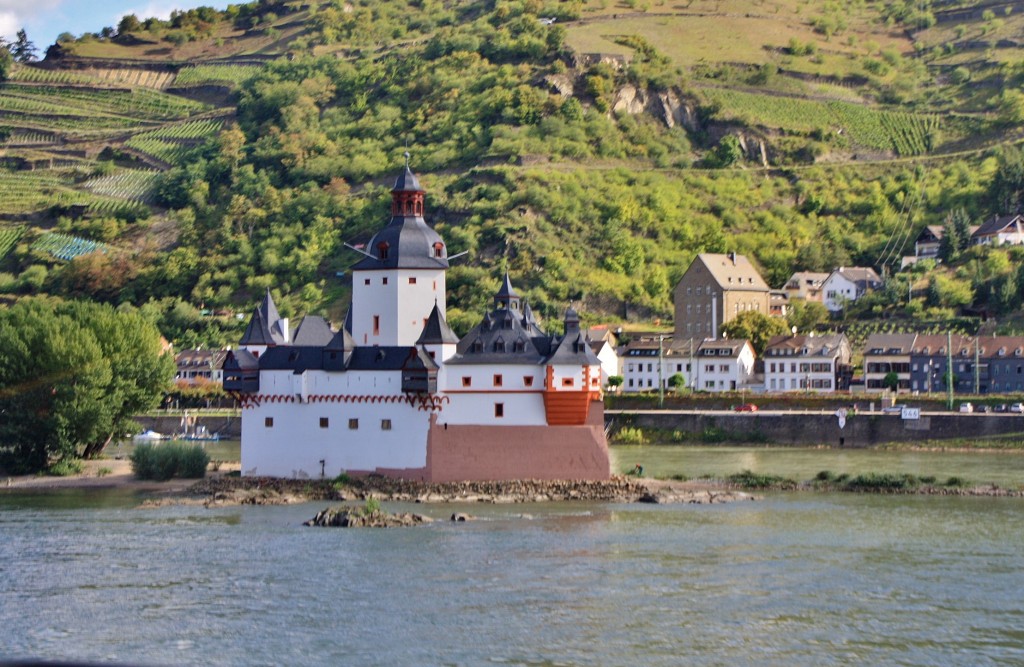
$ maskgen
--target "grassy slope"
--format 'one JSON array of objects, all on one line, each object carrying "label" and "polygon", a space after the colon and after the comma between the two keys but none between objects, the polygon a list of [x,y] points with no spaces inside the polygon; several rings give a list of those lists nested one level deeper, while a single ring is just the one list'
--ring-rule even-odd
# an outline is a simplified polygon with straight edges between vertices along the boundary
[{"label": "grassy slope", "polygon": [[[1015,34],[1024,16],[1002,16],[1002,25],[978,19],[938,25],[913,37],[879,20],[879,3],[853,3],[843,8],[844,30],[827,37],[811,25],[829,14],[816,4],[800,0],[745,2],[738,0],[692,0],[686,3],[588,1],[579,20],[566,23],[567,42],[576,52],[632,54],[630,49],[614,42],[617,35],[641,35],[681,70],[680,83],[700,101],[719,100],[718,120],[769,134],[798,135],[798,141],[829,121],[806,123],[808,113],[789,121],[784,113],[754,109],[750,98],[769,94],[784,101],[791,98],[797,114],[808,105],[826,105],[831,100],[845,100],[871,112],[882,108],[879,91],[908,77],[902,71],[910,61],[926,63],[929,69],[915,78],[916,95],[912,102],[928,120],[943,115],[942,139],[949,148],[963,148],[962,140],[981,126],[949,124],[948,113],[960,110],[985,117],[993,113],[991,76],[1001,63],[1017,60],[1020,49],[978,46],[940,53],[932,49],[956,41],[994,41]],[[5,202],[3,213],[26,214],[46,209],[50,192],[85,204],[97,197],[117,198],[116,193],[91,194],[82,186],[102,146],[131,149],[133,135],[188,121],[203,114],[230,112],[212,107],[179,108],[162,119],[145,119],[131,113],[86,114],[80,104],[55,112],[9,114],[4,120],[27,140],[23,146],[10,141],[4,155],[37,160],[55,160],[54,183],[36,191],[30,203]],[[140,43],[130,46],[99,40],[75,42],[68,51],[80,62],[100,59],[105,63],[91,74],[77,71],[63,85],[118,85],[110,61],[124,60],[127,69],[145,63],[166,65],[284,54],[306,32],[307,11],[299,11],[248,32],[218,24],[207,36],[177,46],[155,35],[139,34]],[[767,195],[750,199],[746,206],[767,208],[792,205],[792,193],[774,183]],[[662,245],[648,243],[649,260],[670,266],[669,278],[677,277],[691,253],[660,256]],[[729,233],[759,234],[759,224],[778,225],[778,221],[726,220],[723,227]],[[952,66],[968,66],[974,74],[972,88],[951,86],[944,73]],[[707,180],[728,181],[699,171],[692,179],[684,173],[663,176],[685,187],[705,187]],[[749,73],[766,62],[777,66],[782,74],[755,85],[748,81]],[[901,62],[873,75],[864,68],[868,59],[880,60],[883,53]],[[858,148],[844,144],[852,133],[847,132],[830,150],[839,164]],[[741,178],[726,199],[736,206],[745,206],[742,192],[751,185]],[[700,214],[721,218],[723,213],[704,191]],[[146,236],[145,228],[104,240],[124,245]],[[813,54],[797,57],[786,52],[792,40],[813,46]],[[0,103],[22,104],[23,93],[0,90]],[[561,163],[558,168],[576,170],[599,167],[598,161]],[[642,170],[649,168],[643,160],[618,160],[615,165]],[[175,85],[173,78],[155,81],[155,94]],[[787,257],[811,239],[794,236]],[[999,142],[1001,129],[986,127],[988,143]],[[731,98],[715,97],[715,90],[744,90]],[[167,167],[158,156],[136,167]],[[145,198],[135,184],[127,198]],[[68,153],[67,143],[80,145],[81,151]],[[741,240],[738,249],[756,253]],[[915,59],[915,38],[923,55]],[[825,130],[843,129],[839,120]],[[544,243],[555,243],[559,237],[551,235]],[[344,44],[325,50],[344,51]],[[819,77],[811,80],[786,73]],[[621,277],[605,276],[609,284]]]}]

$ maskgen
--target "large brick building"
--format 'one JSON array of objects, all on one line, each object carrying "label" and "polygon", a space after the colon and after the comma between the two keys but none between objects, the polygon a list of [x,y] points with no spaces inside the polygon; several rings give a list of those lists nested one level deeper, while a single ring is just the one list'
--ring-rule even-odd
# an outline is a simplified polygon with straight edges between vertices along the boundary
[{"label": "large brick building", "polygon": [[745,256],[733,253],[725,254],[702,253],[695,258],[674,289],[675,317],[675,340],[692,339],[697,341],[720,338],[720,326],[743,312],[750,310],[768,315],[770,311],[770,289],[755,268]]}]

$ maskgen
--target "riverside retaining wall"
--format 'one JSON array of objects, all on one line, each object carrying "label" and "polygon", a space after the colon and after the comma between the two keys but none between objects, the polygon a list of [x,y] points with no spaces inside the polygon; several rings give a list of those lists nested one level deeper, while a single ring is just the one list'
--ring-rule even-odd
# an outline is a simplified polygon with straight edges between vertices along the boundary
[{"label": "riverside retaining wall", "polygon": [[917,420],[903,420],[899,414],[863,413],[847,416],[844,429],[840,427],[834,414],[768,414],[749,413],[723,414],[691,413],[624,413],[609,416],[613,431],[626,426],[634,426],[646,431],[659,430],[668,434],[678,430],[690,435],[689,441],[777,444],[781,445],[867,447],[889,443],[911,443],[932,440],[981,438],[1011,434],[1024,434],[1024,415],[956,414],[923,415]]}]

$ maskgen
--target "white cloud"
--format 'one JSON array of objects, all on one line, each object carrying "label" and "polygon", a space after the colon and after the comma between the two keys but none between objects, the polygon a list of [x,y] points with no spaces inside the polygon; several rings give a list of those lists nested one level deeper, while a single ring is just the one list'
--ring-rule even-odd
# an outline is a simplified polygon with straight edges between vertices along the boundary
[{"label": "white cloud", "polygon": [[13,39],[18,30],[39,24],[59,14],[59,9],[68,0],[0,0],[0,35],[8,39]]}]

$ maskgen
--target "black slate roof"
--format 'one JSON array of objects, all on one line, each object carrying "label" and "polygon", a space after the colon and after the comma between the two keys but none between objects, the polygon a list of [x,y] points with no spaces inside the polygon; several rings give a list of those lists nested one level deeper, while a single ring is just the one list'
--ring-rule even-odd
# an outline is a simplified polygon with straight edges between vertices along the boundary
[{"label": "black slate roof", "polygon": [[268,288],[261,304],[255,309],[254,313],[240,342],[241,345],[265,345],[269,346],[283,344],[285,339],[281,318]]},{"label": "black slate roof", "polygon": [[292,340],[292,344],[298,346],[317,346],[322,347],[327,345],[331,342],[335,335],[328,322],[323,317],[312,315],[307,315],[301,322],[299,326],[296,330]]},{"label": "black slate roof", "polygon": [[436,344],[458,344],[459,340],[458,336],[452,331],[443,315],[440,312],[438,304],[436,302],[420,336],[416,343],[417,345]]}]

